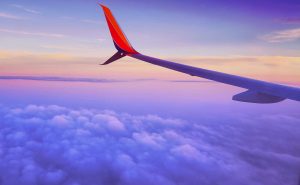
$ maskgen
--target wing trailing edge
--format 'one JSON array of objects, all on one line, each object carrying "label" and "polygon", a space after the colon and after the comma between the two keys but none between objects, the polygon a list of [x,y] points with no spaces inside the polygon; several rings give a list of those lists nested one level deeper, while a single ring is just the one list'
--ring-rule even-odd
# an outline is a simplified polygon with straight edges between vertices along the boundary
[{"label": "wing trailing edge", "polygon": [[257,92],[252,90],[248,90],[246,91],[233,96],[232,99],[232,100],[244,102],[253,103],[271,103],[275,103],[280,102],[286,99],[287,98],[284,98],[267,94],[259,92]]},{"label": "wing trailing edge", "polygon": [[204,78],[218,82],[242,88],[247,89],[246,91],[233,96],[232,99],[236,101],[246,102],[253,103],[276,103],[288,99],[300,101],[300,88],[287,86],[253,79],[219,72],[195,67],[177,63],[159,59],[144,55],[141,54],[134,49],[131,45],[129,41],[114,17],[111,12],[109,8],[105,6],[100,4],[104,12],[107,23],[115,46],[118,52],[109,59],[101,65],[106,65],[115,61],[125,56],[127,56],[146,62],[163,67],[190,75]]}]

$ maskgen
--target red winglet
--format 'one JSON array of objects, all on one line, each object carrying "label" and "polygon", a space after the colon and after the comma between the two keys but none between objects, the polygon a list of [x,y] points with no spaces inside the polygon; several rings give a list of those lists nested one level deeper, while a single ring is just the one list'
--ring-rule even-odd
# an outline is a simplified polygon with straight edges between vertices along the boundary
[{"label": "red winglet", "polygon": [[112,14],[112,13],[109,8],[101,4],[99,4],[102,8],[104,12],[107,23],[113,40],[115,45],[119,51],[120,49],[123,51],[129,54],[136,54],[138,53],[131,45],[120,27]]}]

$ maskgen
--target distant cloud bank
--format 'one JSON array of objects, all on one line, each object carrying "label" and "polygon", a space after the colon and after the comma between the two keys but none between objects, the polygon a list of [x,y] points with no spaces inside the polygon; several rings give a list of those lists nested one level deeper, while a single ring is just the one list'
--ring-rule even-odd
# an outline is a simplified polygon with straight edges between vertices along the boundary
[{"label": "distant cloud bank", "polygon": [[47,81],[66,82],[77,82],[96,83],[101,83],[128,82],[148,81],[161,81],[179,83],[209,83],[214,81],[202,80],[168,80],[148,79],[135,79],[125,80],[107,79],[91,78],[65,77],[45,76],[0,76],[0,80],[24,80],[43,81]]},{"label": "distant cloud bank", "polygon": [[67,82],[81,82],[98,83],[103,83],[120,82],[125,82],[127,81],[118,80],[106,79],[88,78],[83,78],[67,77],[63,77],[45,76],[0,76],[0,80],[25,80],[42,81],[50,81]]},{"label": "distant cloud bank", "polygon": [[268,115],[257,117],[242,115],[230,115],[226,117],[212,117],[199,118],[199,122],[195,123],[173,118],[165,118],[154,115],[146,115],[138,116],[106,110],[80,109],[68,108],[55,105],[46,106],[28,105],[29,106],[10,108],[0,106],[0,184],[6,185],[11,184],[31,185],[36,184],[62,184],[66,185],[77,184],[142,184],[146,185],[155,184],[185,184],[194,185],[228,184],[233,185],[248,184],[265,185],[296,184],[300,173],[300,149],[299,142],[300,136],[299,117],[283,115]]}]

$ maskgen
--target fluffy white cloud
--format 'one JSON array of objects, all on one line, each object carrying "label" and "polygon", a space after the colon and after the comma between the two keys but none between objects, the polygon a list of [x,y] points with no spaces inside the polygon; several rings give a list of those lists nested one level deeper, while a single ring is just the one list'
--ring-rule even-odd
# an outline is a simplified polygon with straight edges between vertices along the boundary
[{"label": "fluffy white cloud", "polygon": [[296,184],[298,179],[300,162],[300,146],[298,142],[300,138],[300,118],[296,116],[279,115],[275,116],[268,115],[257,117],[243,115],[218,118],[199,118],[199,122],[193,123],[178,119],[160,117],[155,115],[135,116],[128,114],[119,114],[113,111],[85,109],[72,109],[55,105],[49,106],[42,106],[30,105],[26,107],[12,108],[0,107],[0,184],[8,185],[21,184],[77,185],[84,184],[168,184],[254,184],[258,185],[269,184]]}]

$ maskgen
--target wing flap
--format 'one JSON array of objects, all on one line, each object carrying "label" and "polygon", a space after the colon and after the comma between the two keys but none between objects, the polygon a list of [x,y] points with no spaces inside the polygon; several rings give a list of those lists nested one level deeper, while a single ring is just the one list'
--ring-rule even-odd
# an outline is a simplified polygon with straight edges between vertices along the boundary
[{"label": "wing flap", "polygon": [[232,97],[233,100],[238,101],[252,103],[276,103],[285,100],[285,98],[280,97],[259,92],[251,90],[247,90],[247,91],[237,94]]}]

